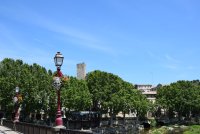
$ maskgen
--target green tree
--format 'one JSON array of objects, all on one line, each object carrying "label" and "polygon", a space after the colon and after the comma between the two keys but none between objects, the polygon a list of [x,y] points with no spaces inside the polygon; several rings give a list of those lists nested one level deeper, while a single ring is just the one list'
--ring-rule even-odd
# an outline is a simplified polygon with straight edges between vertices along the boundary
[{"label": "green tree", "polygon": [[134,105],[133,109],[134,107],[137,117],[137,118],[142,119],[144,118],[146,114],[150,109],[150,103],[147,99],[145,95],[143,95],[141,91],[137,90],[133,93],[135,94],[132,103],[133,101],[133,107]]},{"label": "green tree", "polygon": [[109,112],[111,119],[110,117],[111,126],[113,122],[113,117],[121,111],[123,112],[125,119],[125,113],[129,113],[129,110],[136,111],[137,111],[138,116],[144,116],[146,113],[148,109],[148,104],[149,104],[145,96],[139,91],[133,88],[135,87],[130,83],[126,82],[116,75],[109,73],[97,70],[87,74],[86,80],[88,85],[89,90],[92,95],[93,105],[93,109],[97,110],[101,110],[101,112],[105,113]]},{"label": "green tree", "polygon": [[113,101],[116,106],[115,106],[117,110],[117,112],[118,112],[122,111],[123,115],[124,122],[125,124],[125,114],[128,114],[132,108],[133,110],[135,106],[134,104],[133,106],[134,102],[136,88],[135,90],[133,84],[129,83],[130,82],[123,81],[122,84],[121,90],[115,94],[114,101]]},{"label": "green tree", "polygon": [[51,96],[52,88],[51,84],[52,80],[52,76],[49,75],[45,68],[42,67],[36,64],[30,65],[26,64],[21,60],[15,60],[7,58],[0,62],[0,88],[1,92],[0,96],[1,100],[1,105],[4,110],[5,110],[7,115],[11,115],[11,112],[13,108],[13,104],[12,99],[15,93],[14,88],[19,85],[20,90],[20,94],[22,94],[23,99],[23,103],[22,107],[23,113],[26,116],[31,112],[43,110],[47,111],[48,107],[48,96]]},{"label": "green tree", "polygon": [[200,95],[200,91],[199,82],[197,81],[178,81],[175,83],[173,83],[167,86],[160,87],[157,91],[157,103],[163,108],[167,110],[169,114],[168,115],[169,117],[173,117],[173,112],[177,112],[178,114],[179,119],[181,119],[182,116],[190,118],[193,113],[194,115],[195,111],[198,111],[200,107],[199,108],[200,98],[199,100]]},{"label": "green tree", "polygon": [[[109,113],[111,117],[111,126],[113,118],[119,110],[118,105],[118,93],[122,87],[122,79],[115,75],[111,73],[104,72],[102,71],[97,70],[87,74],[86,80],[88,85],[89,90],[92,95],[93,106],[93,110],[100,110],[105,113],[107,113],[109,110]],[[100,107],[101,105],[101,109]]]},{"label": "green tree", "polygon": [[78,111],[82,111],[90,108],[91,106],[92,98],[91,100],[91,95],[88,89],[87,84],[85,80],[79,80],[71,76],[64,86],[61,91],[62,91],[62,102],[63,106],[64,106],[70,110]]}]

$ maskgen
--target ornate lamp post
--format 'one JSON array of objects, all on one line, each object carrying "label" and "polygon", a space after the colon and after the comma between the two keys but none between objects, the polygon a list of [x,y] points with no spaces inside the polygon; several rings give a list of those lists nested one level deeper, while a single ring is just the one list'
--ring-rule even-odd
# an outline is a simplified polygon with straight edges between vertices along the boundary
[{"label": "ornate lamp post", "polygon": [[18,101],[19,97],[19,89],[18,85],[15,89],[15,97],[13,98],[14,104],[14,111],[15,115],[13,123],[14,122],[19,122],[19,99]]},{"label": "ornate lamp post", "polygon": [[63,62],[64,57],[63,56],[60,52],[57,52],[57,53],[54,58],[55,65],[57,68],[57,73],[56,77],[54,77],[53,81],[54,79],[53,85],[57,91],[57,111],[55,123],[56,123],[56,127],[63,127],[63,123],[61,115],[61,111],[60,104],[61,106],[60,101],[60,93],[61,81],[61,77],[63,76],[61,71],[60,70],[61,67]]}]

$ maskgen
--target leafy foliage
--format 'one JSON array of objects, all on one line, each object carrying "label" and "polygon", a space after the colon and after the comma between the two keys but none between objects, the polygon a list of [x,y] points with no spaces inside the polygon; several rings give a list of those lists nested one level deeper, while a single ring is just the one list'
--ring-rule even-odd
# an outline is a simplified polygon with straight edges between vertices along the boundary
[{"label": "leafy foliage", "polygon": [[140,91],[136,90],[135,90],[133,85],[127,82],[126,82],[119,77],[113,74],[97,70],[87,74],[86,80],[88,85],[89,90],[92,95],[93,105],[93,109],[98,110],[102,110],[100,111],[107,113],[108,111],[111,116],[111,123],[112,121],[113,116],[114,116],[122,110],[124,114],[129,112],[129,110],[131,110],[135,112],[137,112],[138,116],[144,116],[146,113],[148,109],[148,102],[146,98]]},{"label": "leafy foliage", "polygon": [[[61,90],[61,100],[62,106],[68,108],[66,109],[75,111],[90,110],[96,110],[105,113],[109,112],[112,118],[121,110],[124,114],[129,112],[130,110],[136,112],[137,112],[138,116],[144,116],[144,115],[148,109],[148,102],[145,96],[142,95],[140,91],[136,90],[132,84],[125,81],[121,79],[121,78],[114,74],[96,70],[87,74],[86,80],[79,80],[73,77],[62,77],[63,83]],[[0,62],[0,100],[1,108],[6,111],[7,117],[10,117],[13,110],[13,98],[15,94],[14,90],[17,85],[20,89],[20,93],[22,97],[22,112],[24,117],[26,117],[32,112],[39,112],[42,110],[52,118],[55,117],[56,105],[57,101],[56,90],[52,88],[53,76],[57,73],[50,70],[47,71],[44,67],[39,66],[35,63],[31,65],[25,63],[21,60],[15,60],[7,58]]]},{"label": "leafy foliage", "polygon": [[91,96],[91,95],[88,89],[86,81],[82,80],[79,80],[73,77],[70,77],[70,78],[65,85],[62,91],[62,98],[63,106],[68,108],[70,110],[78,111],[82,111],[91,107],[91,101],[92,103]]},{"label": "leafy foliage", "polygon": [[199,134],[200,132],[200,126],[198,125],[192,125],[194,126],[190,126],[189,128],[190,129],[186,131],[182,134]]},{"label": "leafy foliage", "polygon": [[200,106],[200,90],[199,81],[178,81],[178,82],[170,84],[171,85],[161,87],[158,89],[157,96],[157,103],[163,108],[167,109],[170,115],[170,113],[171,113],[173,117],[173,113],[171,112],[178,112],[178,115],[180,119],[183,115],[184,116],[190,119],[191,115],[195,115],[199,114]]},{"label": "leafy foliage", "polygon": [[15,87],[19,85],[20,91],[21,96],[22,94],[23,102],[23,108],[24,114],[27,114],[36,110],[39,111],[42,109],[46,111],[47,111],[48,107],[48,96],[51,96],[51,89],[52,91],[51,82],[51,76],[47,73],[46,69],[34,63],[33,65],[24,64],[22,60],[5,59],[1,62],[0,75],[0,91],[1,89],[0,95],[2,108],[9,113],[13,110],[12,106],[13,104],[12,99],[15,93]]}]

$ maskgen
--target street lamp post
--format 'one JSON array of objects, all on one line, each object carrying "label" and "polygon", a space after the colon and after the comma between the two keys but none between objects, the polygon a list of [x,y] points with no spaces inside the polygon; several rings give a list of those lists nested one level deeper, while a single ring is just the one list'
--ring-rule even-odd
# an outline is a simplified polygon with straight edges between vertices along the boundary
[{"label": "street lamp post", "polygon": [[19,99],[18,101],[19,97],[18,99],[19,95],[19,88],[18,85],[15,89],[15,93],[14,102],[14,113],[15,115],[13,123],[14,122],[19,122]]},{"label": "street lamp post", "polygon": [[54,58],[55,65],[57,68],[57,73],[56,77],[54,77],[53,81],[54,79],[53,85],[57,91],[57,111],[55,123],[56,123],[56,127],[63,127],[63,123],[61,115],[61,110],[60,97],[60,93],[61,81],[61,77],[63,76],[61,71],[60,70],[61,67],[63,62],[64,57],[63,56],[60,52],[57,52],[57,53]]}]

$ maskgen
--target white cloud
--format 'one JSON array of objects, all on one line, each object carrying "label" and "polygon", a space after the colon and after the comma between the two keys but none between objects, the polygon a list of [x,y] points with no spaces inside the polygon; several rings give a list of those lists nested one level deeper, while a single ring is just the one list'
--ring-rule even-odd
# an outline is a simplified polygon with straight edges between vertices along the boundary
[{"label": "white cloud", "polygon": [[[87,47],[87,48],[99,51],[110,54],[112,54],[114,53],[114,49],[108,46],[109,44],[105,42],[104,42],[100,39],[99,39],[90,33],[73,28],[70,26],[63,25],[62,23],[57,22],[50,19],[49,18],[37,13],[37,12],[30,9],[21,5],[20,4],[20,8],[17,9],[17,14],[15,10],[16,9],[1,7],[1,8],[3,11],[5,16],[15,20],[19,22],[25,23],[31,25],[39,27],[45,30],[59,34],[65,37],[65,41],[66,40],[74,41],[76,44],[82,47]],[[66,36],[67,37],[69,38],[66,39]],[[2,14],[1,11],[0,14]]]},{"label": "white cloud", "polygon": [[169,69],[174,70],[178,69],[178,66],[173,64],[168,64],[164,66]]},{"label": "white cloud", "polygon": [[193,66],[191,65],[187,67],[188,70],[192,70],[197,69]]},{"label": "white cloud", "polygon": [[149,56],[155,60],[157,61],[155,62],[159,61],[163,61],[162,57],[159,56],[161,55],[156,54],[152,51],[147,50],[149,51],[147,51],[148,56]]},{"label": "white cloud", "polygon": [[180,61],[171,56],[167,54],[166,53],[165,57],[167,60],[168,61],[174,63],[179,63]]}]

